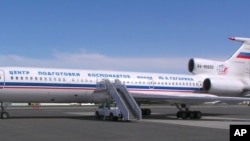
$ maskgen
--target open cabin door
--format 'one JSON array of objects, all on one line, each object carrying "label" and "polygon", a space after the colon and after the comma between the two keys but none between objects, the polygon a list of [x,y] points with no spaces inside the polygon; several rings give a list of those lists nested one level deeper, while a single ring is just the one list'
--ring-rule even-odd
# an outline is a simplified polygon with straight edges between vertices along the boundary
[{"label": "open cabin door", "polygon": [[0,89],[4,88],[5,83],[4,72],[5,71],[0,70]]}]

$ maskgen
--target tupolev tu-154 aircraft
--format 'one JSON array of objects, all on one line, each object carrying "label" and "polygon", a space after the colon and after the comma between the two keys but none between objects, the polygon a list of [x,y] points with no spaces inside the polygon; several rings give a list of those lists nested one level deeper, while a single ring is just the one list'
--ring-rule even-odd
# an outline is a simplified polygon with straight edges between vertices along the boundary
[{"label": "tupolev tu-154 aircraft", "polygon": [[[106,101],[110,97],[108,91],[100,91],[98,87],[98,83],[104,80],[115,82],[115,80],[119,80],[126,88],[129,93],[133,97],[137,104],[152,103],[169,103],[175,105],[179,110],[177,113],[177,117],[182,119],[191,118],[201,119],[202,115],[200,111],[190,111],[190,105],[195,105],[202,104],[205,102],[213,102],[217,101],[232,104],[238,103],[244,101],[250,101],[248,97],[250,93],[250,38],[235,37],[231,37],[230,40],[242,42],[241,47],[227,60],[223,62],[196,58],[190,59],[188,63],[188,70],[193,74],[191,75],[137,72],[117,71],[110,71],[66,69],[38,68],[10,67],[0,67],[0,91],[1,113],[1,118],[5,119],[10,117],[6,109],[8,103],[17,102],[54,103],[69,103],[73,102],[80,103],[98,103]],[[150,109],[144,109],[143,113],[150,114]]]}]

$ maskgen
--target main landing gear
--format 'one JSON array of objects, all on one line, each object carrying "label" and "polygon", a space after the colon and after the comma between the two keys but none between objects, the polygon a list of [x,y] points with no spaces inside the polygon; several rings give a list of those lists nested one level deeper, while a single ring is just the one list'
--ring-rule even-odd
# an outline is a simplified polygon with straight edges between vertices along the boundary
[{"label": "main landing gear", "polygon": [[142,115],[151,115],[151,109],[147,108],[141,108]]},{"label": "main landing gear", "polygon": [[202,115],[203,114],[199,111],[189,111],[189,105],[185,104],[180,104],[182,105],[175,104],[175,106],[181,111],[178,111],[176,115],[178,117],[176,118],[188,119],[186,118],[193,119],[201,119]]},{"label": "main landing gear", "polygon": [[1,107],[0,118],[4,119],[8,119],[9,117],[9,113],[4,110],[7,108],[7,104],[5,105],[2,101],[1,103]]}]

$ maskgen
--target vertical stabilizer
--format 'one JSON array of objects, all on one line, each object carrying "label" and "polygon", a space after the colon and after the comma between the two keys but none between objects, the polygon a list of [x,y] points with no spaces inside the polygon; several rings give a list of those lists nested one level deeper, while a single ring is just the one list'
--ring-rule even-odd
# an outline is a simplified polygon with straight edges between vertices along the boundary
[{"label": "vertical stabilizer", "polygon": [[240,48],[226,61],[233,62],[250,62],[250,38],[234,37],[230,37],[229,39],[234,41],[238,41],[243,43],[242,44]]}]

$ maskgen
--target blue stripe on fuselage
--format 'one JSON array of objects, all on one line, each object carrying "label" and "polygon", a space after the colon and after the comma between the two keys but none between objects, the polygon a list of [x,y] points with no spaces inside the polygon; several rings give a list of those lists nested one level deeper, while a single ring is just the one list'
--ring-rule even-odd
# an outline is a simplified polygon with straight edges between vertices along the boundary
[{"label": "blue stripe on fuselage", "polygon": [[183,90],[184,91],[185,90],[190,91],[194,91],[199,90],[199,88],[193,87],[178,87],[174,86],[176,87],[166,86],[155,86],[150,88],[149,86],[140,86],[128,85],[127,88],[130,89],[151,89],[166,90]]},{"label": "blue stripe on fuselage", "polygon": [[[67,88],[96,88],[96,84],[76,84],[58,83],[40,83],[22,82],[5,82],[5,86],[8,87],[55,87],[64,89]],[[126,87],[129,89],[141,89],[148,90],[146,89],[155,90],[168,90],[175,91],[173,90],[182,91],[196,91],[200,89],[197,87],[188,87],[166,86],[154,86],[153,88],[148,86],[142,85],[141,86],[137,85],[127,85]]]},{"label": "blue stripe on fuselage", "polygon": [[96,85],[94,84],[74,84],[58,83],[38,83],[22,82],[5,82],[5,86],[30,86],[34,87],[32,86],[45,87],[96,87]]}]

